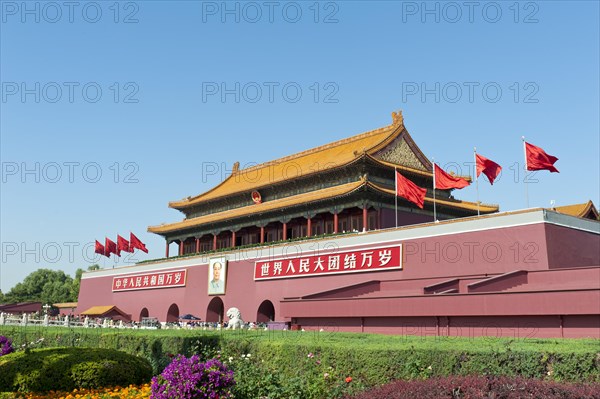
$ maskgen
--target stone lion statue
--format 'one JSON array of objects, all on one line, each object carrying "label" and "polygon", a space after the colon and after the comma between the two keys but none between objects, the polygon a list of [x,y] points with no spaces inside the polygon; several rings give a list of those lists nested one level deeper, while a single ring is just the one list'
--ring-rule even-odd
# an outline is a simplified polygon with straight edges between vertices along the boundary
[{"label": "stone lion statue", "polygon": [[234,329],[238,328],[242,329],[244,325],[244,321],[242,320],[241,313],[237,308],[233,307],[229,309],[228,309],[226,314],[229,318],[227,329],[231,329],[236,330]]}]

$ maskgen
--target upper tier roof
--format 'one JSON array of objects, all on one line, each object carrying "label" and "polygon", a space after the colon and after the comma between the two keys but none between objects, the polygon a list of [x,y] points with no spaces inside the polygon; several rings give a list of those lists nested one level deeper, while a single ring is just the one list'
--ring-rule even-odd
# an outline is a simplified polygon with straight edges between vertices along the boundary
[{"label": "upper tier roof", "polygon": [[598,211],[591,200],[584,203],[561,206],[553,208],[557,212],[577,217],[593,219],[598,220]]},{"label": "upper tier roof", "polygon": [[404,138],[413,151],[417,153],[421,163],[425,162],[420,171],[413,165],[398,165],[399,169],[404,169],[431,177],[431,164],[418,148],[404,127],[402,113],[392,113],[393,121],[391,125],[354,136],[248,168],[240,170],[236,164],[231,175],[214,188],[196,196],[168,203],[171,208],[183,209],[210,200],[223,197],[242,192],[247,192],[287,180],[320,172],[348,164],[365,154],[372,156],[384,148],[404,132]]}]

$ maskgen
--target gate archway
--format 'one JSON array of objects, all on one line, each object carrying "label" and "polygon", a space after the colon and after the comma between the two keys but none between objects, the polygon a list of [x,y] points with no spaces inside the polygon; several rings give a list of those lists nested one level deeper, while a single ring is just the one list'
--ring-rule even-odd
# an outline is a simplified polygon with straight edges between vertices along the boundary
[{"label": "gate archway", "polygon": [[264,300],[260,305],[257,312],[256,321],[258,323],[266,323],[270,321],[275,321],[275,311],[273,303],[269,300]]},{"label": "gate archway", "polygon": [[166,321],[169,322],[177,322],[179,318],[179,309],[177,305],[178,304],[172,304],[169,308],[167,314]]},{"label": "gate archway", "polygon": [[140,313],[139,320],[141,322],[143,318],[148,317],[149,317],[149,312],[147,308],[143,308]]},{"label": "gate archway", "polygon": [[223,302],[220,297],[214,297],[209,303],[207,308],[206,321],[209,322],[219,322],[219,323],[223,321],[224,313],[224,306]]}]

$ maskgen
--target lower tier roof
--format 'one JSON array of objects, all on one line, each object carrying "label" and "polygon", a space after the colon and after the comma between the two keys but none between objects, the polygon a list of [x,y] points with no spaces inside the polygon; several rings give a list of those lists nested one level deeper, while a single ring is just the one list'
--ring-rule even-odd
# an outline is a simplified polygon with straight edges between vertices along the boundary
[{"label": "lower tier roof", "polygon": [[[395,196],[395,191],[373,183],[361,178],[361,180],[319,190],[255,204],[184,220],[179,222],[148,227],[148,231],[158,234],[168,234],[212,223],[221,222],[247,216],[260,214],[271,211],[283,210],[289,207],[311,203],[346,196],[362,188],[367,188],[388,196]],[[477,212],[477,203],[454,200],[447,200],[435,199],[436,205],[464,211]],[[480,212],[486,214],[498,211],[498,206],[479,204]],[[427,197],[424,202],[433,204],[433,198]]]}]

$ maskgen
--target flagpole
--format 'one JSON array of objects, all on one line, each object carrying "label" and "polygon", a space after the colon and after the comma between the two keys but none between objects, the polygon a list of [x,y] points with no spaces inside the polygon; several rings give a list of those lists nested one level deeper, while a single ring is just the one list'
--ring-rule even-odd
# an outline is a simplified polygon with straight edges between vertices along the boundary
[{"label": "flagpole", "polygon": [[525,138],[526,137],[522,136],[523,147],[524,155],[524,176],[523,180],[525,187],[526,204],[526,208],[529,208],[528,185],[527,182],[527,172],[528,168],[527,163],[527,156],[526,149]]},{"label": "flagpole", "polygon": [[397,173],[397,169],[395,168],[394,180],[395,182],[395,224],[397,228],[398,226],[398,208],[397,204],[398,192],[397,182],[398,184]]},{"label": "flagpole", "polygon": [[437,219],[436,208],[436,198],[435,194],[436,188],[435,169],[435,163],[434,158],[432,158],[433,168],[433,195],[434,213],[434,223]]},{"label": "flagpole", "polygon": [[480,216],[480,203],[479,198],[478,181],[477,168],[477,164],[476,147],[474,147],[474,154],[475,168],[474,173],[475,171],[476,192],[477,198],[477,215]]}]

